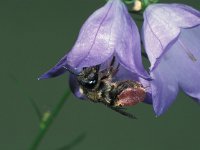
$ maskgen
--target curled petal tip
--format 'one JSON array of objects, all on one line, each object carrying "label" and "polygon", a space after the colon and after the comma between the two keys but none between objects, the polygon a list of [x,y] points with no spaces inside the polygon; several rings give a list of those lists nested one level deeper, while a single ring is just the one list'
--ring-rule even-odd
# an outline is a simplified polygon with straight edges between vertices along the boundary
[{"label": "curled petal tip", "polygon": [[46,73],[44,74],[43,74],[36,79],[40,80],[47,79],[51,77],[51,76]]},{"label": "curled petal tip", "polygon": [[47,79],[49,77],[45,76],[45,75],[46,74],[42,75],[41,76],[36,79],[38,80]]},{"label": "curled petal tip", "polygon": [[162,111],[154,110],[155,114],[156,119],[157,118],[164,114],[165,112],[166,111]]},{"label": "curled petal tip", "polygon": [[61,67],[59,68],[53,68],[48,71],[42,75],[38,78],[39,80],[43,79],[52,78],[56,77],[66,72],[67,70],[65,68]]}]

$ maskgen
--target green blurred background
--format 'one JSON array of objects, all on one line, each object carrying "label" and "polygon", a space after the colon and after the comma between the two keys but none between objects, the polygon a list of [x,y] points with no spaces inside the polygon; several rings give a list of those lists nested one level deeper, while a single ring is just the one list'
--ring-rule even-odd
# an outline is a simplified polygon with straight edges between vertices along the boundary
[{"label": "green blurred background", "polygon": [[[87,17],[95,10],[105,4],[104,0],[24,0],[0,0],[0,53],[0,67],[1,72],[0,85],[1,89],[0,110],[0,150],[27,150],[37,134],[39,126],[39,121],[28,97],[33,98],[42,112],[44,112],[52,109],[68,88],[68,74],[54,79],[38,81],[37,77],[49,69],[73,46],[81,26]],[[156,118],[150,105],[142,104],[129,108],[129,112],[135,113],[139,120],[130,120],[118,114],[102,105],[95,104],[85,101],[78,100],[72,95],[66,103],[61,112],[52,125],[42,142],[39,148],[41,150],[56,150],[61,147],[70,143],[78,137],[80,142],[70,148],[74,150],[127,150],[131,149],[140,150],[173,150],[177,149],[186,150],[190,149],[195,150],[200,149],[200,145],[199,141],[200,135],[200,107],[183,93],[180,93],[176,101],[170,108],[167,113],[160,117]],[[171,0],[170,2],[184,3],[190,5],[199,10],[200,10],[200,0]],[[19,81],[20,85],[15,82],[15,78]],[[159,0],[163,2],[167,2],[167,0]]]}]

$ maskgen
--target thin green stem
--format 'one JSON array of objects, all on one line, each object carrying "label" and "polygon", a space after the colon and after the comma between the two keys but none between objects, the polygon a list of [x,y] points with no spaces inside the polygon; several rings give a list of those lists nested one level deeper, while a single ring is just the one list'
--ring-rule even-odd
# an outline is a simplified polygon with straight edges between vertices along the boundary
[{"label": "thin green stem", "polygon": [[53,109],[51,112],[47,112],[43,117],[40,124],[40,129],[38,134],[37,135],[30,148],[30,150],[36,150],[41,142],[43,138],[47,132],[50,126],[61,110],[64,105],[66,100],[70,95],[70,90],[68,90],[63,96],[58,103]]}]

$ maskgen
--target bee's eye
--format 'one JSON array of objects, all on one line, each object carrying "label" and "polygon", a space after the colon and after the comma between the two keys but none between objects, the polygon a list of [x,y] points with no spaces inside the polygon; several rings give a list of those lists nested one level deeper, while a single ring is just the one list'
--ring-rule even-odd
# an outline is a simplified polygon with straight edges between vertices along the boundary
[{"label": "bee's eye", "polygon": [[97,85],[98,81],[98,73],[93,70],[90,68],[85,68],[87,69],[83,70],[81,74],[77,77],[79,84],[83,86],[84,88],[88,89],[92,89]]},{"label": "bee's eye", "polygon": [[97,80],[90,80],[88,81],[81,81],[80,84],[86,88],[91,89],[93,89],[95,86],[97,82]]}]

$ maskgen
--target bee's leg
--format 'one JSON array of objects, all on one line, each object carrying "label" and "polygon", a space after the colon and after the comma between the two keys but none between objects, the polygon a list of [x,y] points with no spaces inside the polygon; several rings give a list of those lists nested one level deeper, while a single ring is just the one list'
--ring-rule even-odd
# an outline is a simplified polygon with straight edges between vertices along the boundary
[{"label": "bee's leg", "polygon": [[123,107],[119,107],[109,106],[108,104],[108,108],[109,108],[119,113],[120,113],[120,114],[132,119],[137,119],[137,117],[123,110]]},{"label": "bee's leg", "polygon": [[116,104],[117,100],[118,102],[118,97],[117,97],[121,92],[130,87],[134,87],[134,82],[132,82],[128,80],[124,81],[121,81],[115,82],[114,81],[113,86],[109,93],[110,99],[111,97],[111,103],[110,101],[111,106],[118,107],[122,107],[117,105]]},{"label": "bee's leg", "polygon": [[[117,72],[118,72],[120,64],[119,63],[115,65],[116,59],[114,55],[110,63],[109,68],[109,73],[111,79]],[[116,66],[116,67],[115,68],[115,66]]]},{"label": "bee's leg", "polygon": [[119,107],[111,107],[111,109],[121,114],[122,115],[123,115],[132,119],[137,119],[137,117],[132,114],[127,112],[123,110],[118,108]]},{"label": "bee's leg", "polygon": [[134,88],[137,84],[138,86],[138,83],[134,81],[130,80],[124,80],[126,81],[122,81],[116,82],[117,88],[119,91],[119,92],[122,91],[127,88],[131,87]]},{"label": "bee's leg", "polygon": [[115,60],[116,59],[114,55],[110,63],[109,67],[110,67],[114,66]]},{"label": "bee's leg", "polygon": [[116,59],[114,55],[110,63],[109,67],[101,71],[100,72],[100,79],[102,80],[106,79],[110,81],[112,81],[113,76],[118,72],[120,66],[119,62],[116,67],[115,62],[116,62],[115,59]]},{"label": "bee's leg", "polygon": [[112,77],[118,72],[120,65],[119,63],[116,68],[111,68],[110,71],[110,76]]},{"label": "bee's leg", "polygon": [[100,65],[96,65],[95,67],[94,65],[94,68],[98,73],[100,69]]},{"label": "bee's leg", "polygon": [[108,106],[109,104],[110,106],[112,101],[109,94],[110,93],[105,91],[103,92],[102,93],[102,100],[103,98],[102,103]]},{"label": "bee's leg", "polygon": [[109,65],[108,64],[108,68],[107,68],[101,72],[105,74],[108,76],[110,76],[112,74],[112,70],[114,70],[115,60],[116,59],[114,55]]},{"label": "bee's leg", "polygon": [[111,95],[107,95],[106,98],[105,96],[101,102],[102,103],[108,107],[109,108],[119,113],[120,113],[120,114],[133,119],[135,119],[137,118],[133,115],[125,111],[126,109],[126,108],[119,106],[114,106],[113,103],[114,105],[113,100],[112,100],[108,97]]}]

